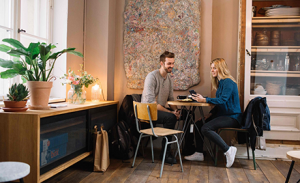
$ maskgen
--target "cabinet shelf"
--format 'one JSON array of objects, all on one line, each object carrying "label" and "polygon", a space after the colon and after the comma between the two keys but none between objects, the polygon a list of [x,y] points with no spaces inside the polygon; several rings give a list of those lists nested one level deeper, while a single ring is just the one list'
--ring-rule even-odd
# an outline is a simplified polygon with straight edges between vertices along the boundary
[{"label": "cabinet shelf", "polygon": [[289,23],[300,23],[300,16],[276,16],[272,17],[253,17],[252,20],[252,24],[272,24]]},{"label": "cabinet shelf", "polygon": [[251,52],[300,52],[300,46],[252,46],[251,48]]},{"label": "cabinet shelf", "polygon": [[276,71],[260,70],[251,70],[251,76],[266,77],[300,77],[300,71]]}]

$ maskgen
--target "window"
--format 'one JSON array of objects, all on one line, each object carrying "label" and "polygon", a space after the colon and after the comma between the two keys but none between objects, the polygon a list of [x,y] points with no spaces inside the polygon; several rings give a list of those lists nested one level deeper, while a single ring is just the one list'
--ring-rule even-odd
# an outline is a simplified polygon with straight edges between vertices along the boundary
[{"label": "window", "polygon": [[[19,40],[26,48],[30,42],[41,42],[50,43],[52,38],[51,37],[52,28],[51,25],[51,14],[52,0],[0,0],[0,39],[9,38],[13,38]],[[10,79],[0,79],[0,100],[5,97],[11,84],[16,82],[20,82],[20,76]],[[0,51],[0,58],[10,59],[8,55]],[[0,67],[0,72],[5,70]]]}]

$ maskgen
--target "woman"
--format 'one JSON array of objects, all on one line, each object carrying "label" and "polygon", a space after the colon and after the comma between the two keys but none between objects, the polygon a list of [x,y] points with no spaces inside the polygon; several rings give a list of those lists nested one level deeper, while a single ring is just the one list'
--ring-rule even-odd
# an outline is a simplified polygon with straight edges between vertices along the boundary
[{"label": "woman", "polygon": [[[233,146],[228,146],[224,141],[216,132],[220,128],[240,128],[241,119],[242,117],[239,100],[239,96],[236,81],[231,75],[229,71],[226,63],[223,58],[216,58],[210,63],[211,69],[211,77],[213,89],[217,90],[216,93],[216,98],[205,98],[199,94],[193,95],[193,99],[199,102],[215,104],[215,106],[210,112],[210,116],[206,118],[206,123],[203,125],[201,120],[196,122],[198,129],[201,129],[201,133],[210,140],[219,146],[223,151],[226,156],[226,167],[231,167],[234,161],[237,149]],[[189,156],[185,156],[185,159],[190,160],[203,161],[203,141],[199,134],[195,132],[196,136],[196,152]]]}]

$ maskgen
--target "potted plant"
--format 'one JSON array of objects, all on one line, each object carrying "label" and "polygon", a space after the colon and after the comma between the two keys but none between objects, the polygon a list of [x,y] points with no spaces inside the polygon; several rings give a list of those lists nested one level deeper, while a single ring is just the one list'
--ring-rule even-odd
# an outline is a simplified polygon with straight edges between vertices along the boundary
[{"label": "potted plant", "polygon": [[9,100],[5,100],[4,102],[5,108],[3,108],[4,111],[13,112],[25,111],[29,108],[25,108],[26,105],[29,92],[27,88],[22,84],[13,84],[10,89],[9,87],[9,92],[7,95],[7,96]]},{"label": "potted plant", "polygon": [[60,78],[63,79],[67,82],[61,84],[69,84],[71,85],[71,89],[68,92],[68,97],[67,99],[68,103],[77,104],[84,104],[86,100],[86,92],[84,89],[84,88],[88,88],[88,86],[98,81],[98,78],[95,78],[89,74],[87,74],[87,72],[83,70],[83,66],[82,64],[80,65],[81,69],[79,70],[80,74],[81,75],[76,75],[75,72],[70,69],[68,70],[68,74],[64,74],[64,76]]},{"label": "potted plant", "polygon": [[[6,71],[0,72],[0,78],[12,78],[18,75],[21,75],[23,79],[27,80],[27,86],[29,89],[31,106],[28,107],[31,109],[39,109],[37,110],[49,109],[48,103],[51,90],[53,84],[52,81],[53,77],[52,72],[56,61],[58,57],[65,53],[70,53],[82,57],[84,56],[79,52],[75,51],[75,48],[64,49],[58,52],[52,53],[52,49],[56,48],[56,46],[52,44],[40,43],[41,42],[34,43],[30,43],[28,47],[24,47],[22,43],[17,40],[13,39],[3,39],[2,41],[9,44],[10,46],[0,44],[0,51],[5,52],[9,55],[13,57],[13,60],[5,60],[0,58],[0,66],[7,69]],[[50,67],[45,67],[48,65]]]}]

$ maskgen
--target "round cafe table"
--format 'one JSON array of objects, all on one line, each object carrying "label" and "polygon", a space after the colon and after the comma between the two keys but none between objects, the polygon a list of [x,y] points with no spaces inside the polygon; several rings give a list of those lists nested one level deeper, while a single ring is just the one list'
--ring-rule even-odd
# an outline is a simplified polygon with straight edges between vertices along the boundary
[{"label": "round cafe table", "polygon": [[17,180],[20,180],[21,183],[23,183],[23,178],[29,174],[30,172],[30,167],[28,164],[20,162],[7,161],[5,162],[0,162],[0,182],[5,182]]},{"label": "round cafe table", "polygon": [[[178,100],[176,101],[167,101],[168,105],[172,105],[181,106],[181,109],[185,109],[188,111],[187,114],[186,118],[184,122],[183,128],[180,130],[184,131],[184,132],[179,140],[179,146],[181,146],[183,140],[187,132],[188,126],[192,124],[194,125],[195,129],[203,140],[207,150],[211,157],[214,162],[215,162],[215,158],[213,153],[211,143],[207,144],[205,140],[204,142],[204,138],[195,124],[195,121],[194,121],[192,116],[194,115],[196,109],[198,108],[199,109],[201,120],[202,118],[202,123],[205,124],[204,113],[202,107],[205,107],[214,106],[214,104],[206,103],[202,103],[194,101],[188,101]],[[176,158],[177,152],[177,151],[176,151],[175,156]]]}]

